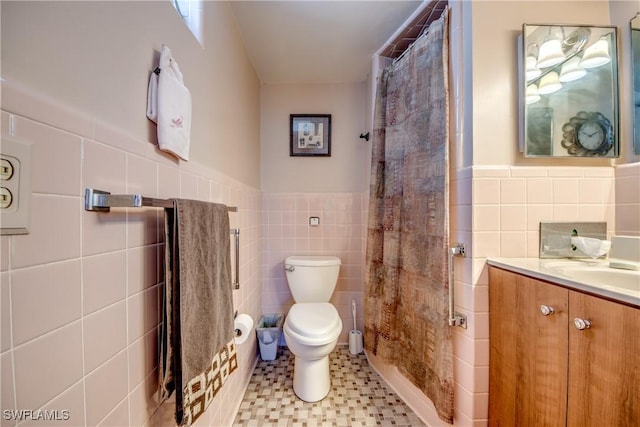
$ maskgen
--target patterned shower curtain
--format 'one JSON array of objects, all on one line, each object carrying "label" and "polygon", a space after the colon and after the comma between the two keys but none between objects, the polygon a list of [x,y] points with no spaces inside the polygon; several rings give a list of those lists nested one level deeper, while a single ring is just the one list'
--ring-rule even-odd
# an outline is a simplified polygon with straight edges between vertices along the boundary
[{"label": "patterned shower curtain", "polygon": [[420,37],[403,57],[384,71],[379,81],[375,110],[368,231],[366,257],[367,271],[365,289],[365,345],[367,350],[394,366],[433,401],[441,420],[453,423],[453,373],[451,331],[448,325],[448,203],[448,18],[446,10],[442,17],[431,24],[428,33]]}]

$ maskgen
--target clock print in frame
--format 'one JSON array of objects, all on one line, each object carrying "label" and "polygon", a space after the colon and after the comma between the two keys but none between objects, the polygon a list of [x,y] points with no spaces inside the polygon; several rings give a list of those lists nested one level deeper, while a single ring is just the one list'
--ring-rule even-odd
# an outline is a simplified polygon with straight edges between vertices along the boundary
[{"label": "clock print in frame", "polygon": [[566,123],[562,126],[563,138],[561,142],[562,147],[566,149],[569,155],[576,156],[607,156],[614,146],[614,136],[613,127],[609,119],[599,112],[590,112],[580,111]]}]

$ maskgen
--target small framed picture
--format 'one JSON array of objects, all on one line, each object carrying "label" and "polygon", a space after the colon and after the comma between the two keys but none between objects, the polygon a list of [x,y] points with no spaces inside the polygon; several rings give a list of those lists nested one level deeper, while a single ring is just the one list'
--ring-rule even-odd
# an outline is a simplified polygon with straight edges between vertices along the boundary
[{"label": "small framed picture", "polygon": [[290,114],[290,156],[331,156],[331,114]]}]

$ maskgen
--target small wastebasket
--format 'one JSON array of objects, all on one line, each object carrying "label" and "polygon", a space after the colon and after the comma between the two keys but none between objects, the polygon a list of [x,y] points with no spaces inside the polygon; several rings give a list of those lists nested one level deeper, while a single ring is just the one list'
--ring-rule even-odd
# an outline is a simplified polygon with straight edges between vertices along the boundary
[{"label": "small wastebasket", "polygon": [[265,314],[260,319],[257,325],[256,330],[259,345],[260,353],[262,360],[268,361],[275,360],[277,356],[278,345],[282,329],[283,318],[282,314]]}]

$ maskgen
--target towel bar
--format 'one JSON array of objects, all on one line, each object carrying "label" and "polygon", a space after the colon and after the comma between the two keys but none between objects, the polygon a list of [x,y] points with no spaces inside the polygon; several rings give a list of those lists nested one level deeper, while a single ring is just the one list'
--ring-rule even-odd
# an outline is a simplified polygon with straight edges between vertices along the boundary
[{"label": "towel bar", "polygon": [[[88,211],[109,212],[111,207],[156,207],[169,208],[173,207],[173,201],[168,199],[162,199],[147,197],[139,194],[125,195],[112,195],[111,193],[90,188],[85,188],[85,201],[84,208]],[[238,212],[238,207],[228,207],[228,212]]]},{"label": "towel bar", "polygon": [[[85,210],[90,211],[105,212],[109,212],[111,207],[153,207],[172,208],[174,205],[172,200],[146,197],[138,194],[126,195],[112,195],[111,193],[86,187],[85,192]],[[230,229],[230,234],[234,236],[234,246],[235,276],[232,280],[233,289],[239,289],[239,274],[240,270],[239,261],[239,254],[240,248],[239,239],[240,229]],[[238,212],[237,207],[228,207],[228,212]]]}]

